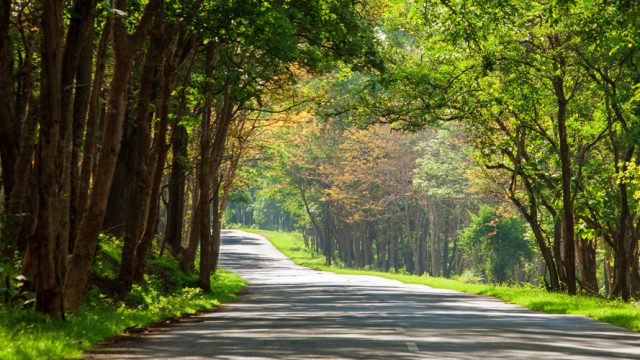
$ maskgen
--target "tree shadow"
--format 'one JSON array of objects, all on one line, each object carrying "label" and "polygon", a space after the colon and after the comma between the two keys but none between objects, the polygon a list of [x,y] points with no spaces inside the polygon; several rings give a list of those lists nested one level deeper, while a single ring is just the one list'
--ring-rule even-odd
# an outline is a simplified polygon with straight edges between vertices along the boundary
[{"label": "tree shadow", "polygon": [[170,326],[153,330],[133,342],[127,341],[101,348],[88,358],[113,358],[158,359],[162,358],[271,359],[416,359],[432,358],[477,359],[483,357],[495,359],[531,358],[594,359],[598,358],[621,359],[640,358],[640,336],[624,329],[582,317],[541,314],[491,298],[420,286],[404,285],[394,281],[373,277],[326,273],[295,266],[261,239],[237,233],[224,233],[222,263],[224,267],[237,272],[250,281],[249,291],[241,297],[241,302],[224,306],[218,311],[198,317],[199,322],[179,322]]}]

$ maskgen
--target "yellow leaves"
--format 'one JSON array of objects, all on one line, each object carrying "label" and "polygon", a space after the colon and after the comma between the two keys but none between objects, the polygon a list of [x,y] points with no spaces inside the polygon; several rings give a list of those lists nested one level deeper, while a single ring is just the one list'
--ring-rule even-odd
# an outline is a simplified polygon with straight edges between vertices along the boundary
[{"label": "yellow leaves", "polygon": [[622,183],[629,183],[633,181],[638,179],[640,175],[640,166],[636,165],[635,161],[628,162],[621,162],[617,165],[621,168],[626,169],[624,172],[617,174],[617,182]]},{"label": "yellow leaves", "polygon": [[411,178],[415,164],[416,155],[409,140],[413,135],[389,131],[389,127],[380,125],[365,130],[351,129],[343,134],[343,138],[332,156],[332,161],[325,162],[319,168],[319,175],[329,183],[330,187],[324,191],[323,199],[342,209],[344,213],[349,214],[348,221],[354,221],[365,218],[370,219],[378,216],[384,211],[385,207],[403,197],[414,192],[411,181],[406,180]]}]

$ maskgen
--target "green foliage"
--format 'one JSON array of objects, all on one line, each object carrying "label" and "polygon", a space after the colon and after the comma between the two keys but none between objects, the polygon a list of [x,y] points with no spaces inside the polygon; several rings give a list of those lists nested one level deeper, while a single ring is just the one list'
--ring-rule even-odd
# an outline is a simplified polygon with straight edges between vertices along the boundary
[{"label": "green foliage", "polygon": [[[120,300],[102,292],[95,285],[87,294],[84,304],[78,313],[69,315],[66,320],[53,320],[36,312],[32,307],[24,308],[21,303],[14,302],[0,306],[0,359],[34,359],[39,358],[56,359],[81,357],[83,351],[91,348],[93,344],[102,339],[121,334],[125,329],[133,327],[144,327],[163,320],[212,308],[222,303],[236,300],[238,292],[246,286],[246,282],[236,274],[220,269],[212,277],[212,292],[204,293],[197,286],[197,279],[195,275],[182,273],[179,269],[179,265],[174,259],[166,257],[160,258],[155,257],[149,261],[150,272],[141,284],[136,284],[131,292],[124,299]],[[119,239],[101,234],[101,243],[92,271],[106,279],[116,279],[121,246]]]},{"label": "green foliage", "polygon": [[493,281],[500,283],[510,280],[514,278],[513,271],[525,260],[530,260],[532,255],[531,244],[526,240],[524,222],[518,218],[501,215],[496,209],[485,205],[480,208],[478,215],[472,215],[472,222],[463,232],[461,236],[461,245],[466,251],[479,254],[485,259],[485,269]]},{"label": "green foliage", "polygon": [[32,306],[35,300],[35,294],[32,292],[27,290],[26,283],[27,279],[14,269],[12,265],[0,263],[0,301],[3,305],[0,306],[17,306],[28,307]]},{"label": "green foliage", "polygon": [[472,269],[467,269],[463,271],[463,273],[459,276],[452,279],[457,280],[464,282],[462,283],[475,284],[482,283],[486,282],[486,280],[482,275],[477,273]]},{"label": "green foliage", "polygon": [[106,279],[115,280],[118,276],[118,268],[122,250],[122,242],[114,236],[104,233],[99,234],[99,248],[93,261],[91,270],[94,274],[98,274]]},{"label": "green foliage", "polygon": [[442,200],[462,200],[469,192],[469,182],[464,173],[469,164],[469,157],[465,151],[467,147],[461,138],[461,132],[453,127],[444,125],[442,128],[434,130],[427,140],[419,142],[417,150],[421,156],[417,161],[416,175],[413,180],[414,186],[424,191],[434,198]]}]

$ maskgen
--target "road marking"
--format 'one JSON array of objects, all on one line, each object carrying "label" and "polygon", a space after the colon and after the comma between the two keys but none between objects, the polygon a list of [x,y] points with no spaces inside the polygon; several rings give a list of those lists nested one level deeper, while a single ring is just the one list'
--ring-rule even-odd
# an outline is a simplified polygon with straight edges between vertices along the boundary
[{"label": "road marking", "polygon": [[395,330],[396,331],[399,333],[405,333],[405,329],[404,328],[396,327]]},{"label": "road marking", "polygon": [[410,351],[414,351],[415,352],[419,351],[419,349],[416,344],[415,342],[406,342],[406,345]]}]

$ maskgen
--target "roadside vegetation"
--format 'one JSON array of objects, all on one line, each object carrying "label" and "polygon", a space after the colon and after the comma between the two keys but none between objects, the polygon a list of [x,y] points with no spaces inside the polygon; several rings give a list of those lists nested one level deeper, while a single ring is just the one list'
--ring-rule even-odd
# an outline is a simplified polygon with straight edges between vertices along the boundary
[{"label": "roadside vegetation", "polygon": [[563,314],[580,315],[626,328],[636,332],[640,332],[640,304],[591,296],[582,296],[578,297],[556,292],[549,292],[542,288],[525,284],[521,286],[511,286],[473,282],[457,277],[449,279],[440,277],[432,277],[427,275],[419,276],[406,273],[396,273],[348,268],[338,264],[326,265],[323,256],[306,247],[300,234],[291,232],[283,232],[242,228],[241,230],[262,235],[268,239],[277,249],[290,258],[297,264],[319,270],[334,272],[340,274],[365,275],[372,275],[400,281],[409,284],[417,284],[444,289],[450,289],[468,293],[490,296],[537,311],[553,314]]},{"label": "roadside vegetation", "polygon": [[391,1],[374,5],[378,51],[384,66],[380,72],[341,66],[333,74],[301,81],[298,93],[315,95],[309,105],[288,113],[288,121],[266,128],[252,142],[263,150],[238,170],[245,181],[229,199],[224,222],[270,230],[299,231],[309,246],[324,256],[326,264],[443,277],[481,278],[488,283],[529,284],[572,295],[599,296],[632,302],[640,299],[640,98],[638,62],[640,58],[640,7],[628,2],[476,1]]},{"label": "roadside vegetation", "polygon": [[123,296],[116,293],[117,267],[120,256],[120,242],[111,238],[102,240],[91,274],[91,286],[85,297],[82,307],[79,312],[67,316],[66,320],[52,319],[35,311],[30,305],[32,294],[19,291],[22,283],[14,282],[11,303],[0,306],[0,359],[55,359],[78,358],[100,340],[132,331],[141,330],[150,325],[203,310],[209,310],[223,303],[237,300],[237,293],[246,286],[245,281],[234,273],[220,269],[211,277],[212,289],[207,293],[198,288],[196,275],[181,273],[178,262],[169,257],[158,258],[155,252],[149,262],[150,271],[144,278],[143,282],[135,285],[130,293]]},{"label": "roadside vegetation", "polygon": [[[300,233],[306,246],[321,255],[325,265],[473,281],[483,284],[513,284],[591,299],[621,299],[631,304],[640,299],[640,7],[636,1],[448,0],[307,0],[303,1],[133,0],[4,0],[0,2],[0,260],[3,276],[2,312],[13,315],[16,306],[30,308],[53,319],[78,319],[102,296],[131,310],[141,306],[169,280],[167,295],[197,286],[206,294],[212,290],[211,276],[218,268],[222,223]],[[167,276],[179,267],[184,276]],[[535,306],[557,308],[541,300]],[[567,297],[565,303],[584,301]],[[111,244],[110,235],[122,240]],[[112,245],[115,253],[104,257]]]},{"label": "roadside vegetation", "polygon": [[95,264],[96,248],[103,247],[102,232],[121,238],[119,265],[113,270],[120,287],[116,291],[124,298],[142,296],[137,289],[149,287],[145,276],[151,275],[152,248],[177,258],[183,273],[198,274],[197,286],[207,294],[212,288],[209,276],[217,270],[220,241],[220,216],[235,185],[235,174],[242,161],[257,150],[248,142],[277,116],[310,101],[306,95],[296,92],[301,78],[332,73],[337,67],[380,68],[375,49],[372,23],[363,16],[364,4],[347,1],[326,1],[106,0],[4,0],[0,2],[0,261],[34,296],[28,306],[55,319],[82,317],[90,282],[90,270]]}]

